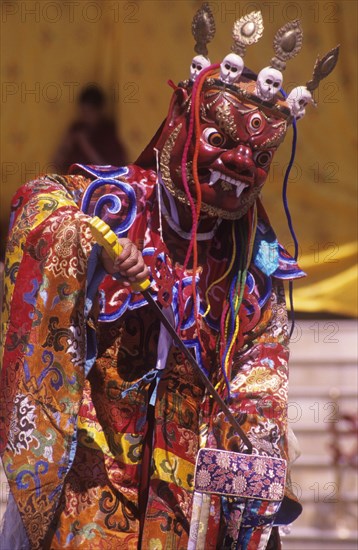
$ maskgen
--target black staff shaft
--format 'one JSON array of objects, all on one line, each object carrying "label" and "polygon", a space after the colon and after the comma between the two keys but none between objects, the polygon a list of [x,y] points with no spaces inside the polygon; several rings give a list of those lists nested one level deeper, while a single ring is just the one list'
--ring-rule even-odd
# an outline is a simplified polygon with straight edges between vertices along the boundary
[{"label": "black staff shaft", "polygon": [[215,388],[185,345],[179,337],[174,328],[166,317],[157,303],[152,296],[149,290],[145,290],[141,292],[152,309],[159,318],[161,322],[172,337],[174,342],[198,374],[199,374],[204,385],[210,394],[218,404],[221,409],[224,413],[247,447],[250,453],[252,452],[252,444],[240,426],[230,410]]}]

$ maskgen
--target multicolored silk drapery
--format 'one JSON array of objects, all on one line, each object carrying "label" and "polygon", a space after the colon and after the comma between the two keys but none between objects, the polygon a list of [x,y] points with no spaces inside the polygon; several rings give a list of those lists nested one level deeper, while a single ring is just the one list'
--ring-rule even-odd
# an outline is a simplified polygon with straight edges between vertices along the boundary
[{"label": "multicolored silk drapery", "polygon": [[[158,367],[159,324],[139,297],[108,276],[101,282],[102,300],[98,304],[91,287],[102,278],[86,217],[75,204],[82,201],[90,215],[98,198],[111,191],[117,194],[123,209],[120,222],[147,259],[153,274],[165,271],[175,298],[180,267],[160,240],[158,210],[155,198],[156,173],[133,166],[118,170],[111,180],[105,168],[101,186],[84,176],[42,177],[24,186],[14,198],[12,224],[6,267],[5,351],[2,374],[2,417],[5,421],[2,442],[5,470],[33,547],[72,548],[84,543],[90,548],[137,548],[140,533],[142,548],[187,548],[192,506],[194,463],[199,446],[242,451],[242,443],[217,407],[210,401],[194,372],[171,342],[164,346],[165,372]],[[260,454],[287,458],[287,427],[286,423],[288,335],[281,280],[302,275],[293,262],[282,254],[272,278],[251,264],[241,312],[242,326],[231,371],[232,409]],[[188,300],[181,338],[190,346],[215,385],[222,379],[218,358],[218,317],[228,281],[224,279],[211,290],[212,310],[208,317],[200,316],[196,327]],[[222,540],[229,549],[236,539],[244,508],[236,499],[226,501],[212,495],[204,548],[214,548]],[[205,300],[201,284],[220,279],[230,258],[232,242],[218,237],[210,246],[197,274],[199,301]],[[269,503],[257,503],[250,509],[252,524],[242,524],[241,536],[257,548],[266,546],[276,511]],[[152,456],[147,485],[142,485],[145,452]],[[268,228],[262,220],[257,238],[263,243]],[[97,360],[93,366],[93,331],[97,331]],[[148,415],[149,396],[156,395],[154,413]],[[134,191],[136,209],[133,217],[131,197],[128,187]],[[119,221],[109,209],[107,222],[115,224]],[[147,432],[153,437],[152,448],[147,451]],[[219,230],[230,236],[224,221]],[[160,292],[160,276],[152,290]],[[188,271],[183,280],[194,276]]]}]

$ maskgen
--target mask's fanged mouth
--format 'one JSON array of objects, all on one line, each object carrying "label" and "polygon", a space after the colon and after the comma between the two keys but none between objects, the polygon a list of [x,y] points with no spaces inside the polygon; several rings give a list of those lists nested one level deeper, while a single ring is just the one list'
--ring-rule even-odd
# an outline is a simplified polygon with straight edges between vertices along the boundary
[{"label": "mask's fanged mouth", "polygon": [[218,181],[223,191],[230,191],[234,188],[236,192],[237,199],[248,185],[240,180],[232,178],[218,171],[210,170],[211,174],[210,177],[209,186],[214,186]]}]

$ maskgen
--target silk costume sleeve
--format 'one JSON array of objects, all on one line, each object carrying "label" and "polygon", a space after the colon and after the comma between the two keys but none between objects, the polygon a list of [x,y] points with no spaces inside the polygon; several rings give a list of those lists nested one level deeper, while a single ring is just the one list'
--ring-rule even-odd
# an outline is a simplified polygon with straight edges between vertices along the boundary
[{"label": "silk costume sleeve", "polygon": [[86,326],[91,323],[91,312],[86,312],[87,268],[93,242],[86,216],[79,210],[74,198],[90,181],[75,175],[59,179],[45,176],[23,185],[13,199],[5,272],[5,287],[3,313],[3,368],[1,374],[1,414],[2,424],[1,443],[4,466],[11,489],[31,541],[41,545],[59,498],[64,478],[71,464],[75,451],[76,419],[82,396],[86,350]]},{"label": "silk costume sleeve", "polygon": [[[256,329],[256,334],[251,339],[247,337],[243,348],[234,357],[232,375],[230,383],[231,398],[231,409],[248,435],[255,449],[261,454],[286,458],[287,452],[285,440],[288,372],[288,362],[289,352],[288,345],[287,318],[282,287],[272,289],[270,302],[262,315],[263,319]],[[225,443],[227,450],[239,450],[240,444],[239,438],[234,434],[230,425],[223,421],[223,414],[218,412],[216,425],[214,430],[220,445]]]}]

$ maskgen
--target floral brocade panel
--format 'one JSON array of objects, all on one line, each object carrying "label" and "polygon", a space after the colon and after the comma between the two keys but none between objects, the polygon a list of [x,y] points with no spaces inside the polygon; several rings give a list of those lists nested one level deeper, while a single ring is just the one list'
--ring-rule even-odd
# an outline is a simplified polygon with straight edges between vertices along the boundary
[{"label": "floral brocade panel", "polygon": [[283,498],[286,473],[286,461],[257,455],[249,455],[203,448],[199,450],[196,464],[195,487],[196,491],[231,496],[253,498],[280,502]]}]

